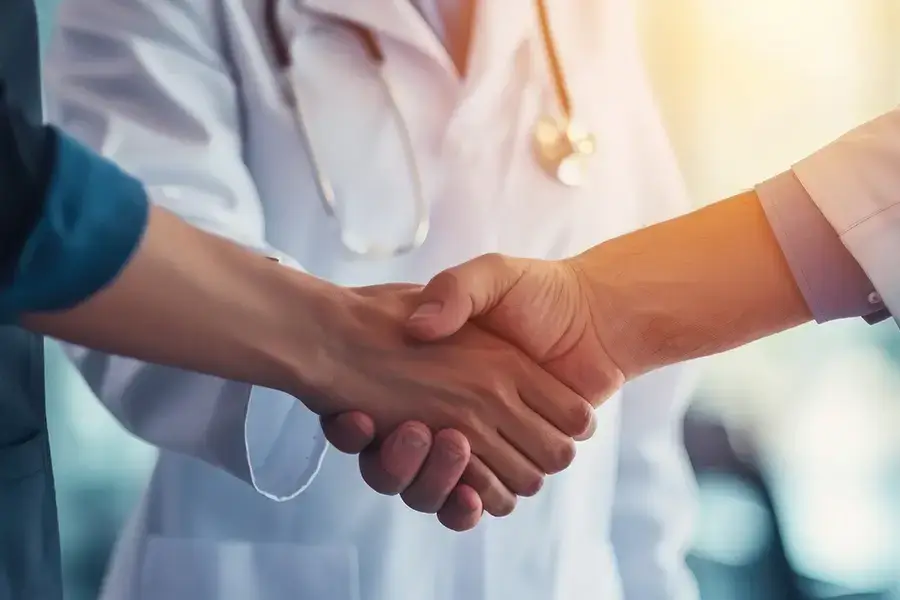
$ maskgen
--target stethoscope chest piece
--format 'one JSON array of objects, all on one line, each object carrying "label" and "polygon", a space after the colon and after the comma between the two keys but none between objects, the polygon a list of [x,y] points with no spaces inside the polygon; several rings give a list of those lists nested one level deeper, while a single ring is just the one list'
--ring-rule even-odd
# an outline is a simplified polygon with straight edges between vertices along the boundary
[{"label": "stethoscope chest piece", "polygon": [[542,169],[550,176],[564,185],[571,187],[578,187],[584,184],[590,160],[596,150],[596,141],[594,135],[574,122],[564,118],[548,116],[542,116],[536,124],[534,131],[534,146],[536,158]]}]

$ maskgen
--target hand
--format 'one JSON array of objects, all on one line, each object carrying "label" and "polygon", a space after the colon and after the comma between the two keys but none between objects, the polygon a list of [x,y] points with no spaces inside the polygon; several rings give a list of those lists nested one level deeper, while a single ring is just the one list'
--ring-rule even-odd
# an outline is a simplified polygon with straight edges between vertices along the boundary
[{"label": "hand", "polygon": [[[518,495],[531,495],[539,490],[544,473],[554,473],[568,466],[575,454],[572,436],[583,435],[593,421],[588,403],[548,374],[516,348],[473,325],[464,325],[452,338],[425,345],[408,339],[402,327],[415,306],[416,289],[400,286],[377,286],[349,291],[336,305],[337,315],[324,375],[320,376],[315,395],[304,400],[310,408],[324,417],[349,412],[371,416],[372,432],[390,442],[387,434],[403,422],[416,421],[435,431],[451,428],[466,436],[477,464],[483,461],[481,487],[504,487]],[[465,444],[457,446],[455,463],[466,462],[468,449]],[[453,441],[455,433],[436,434],[440,441],[446,435]],[[456,493],[466,503],[467,494],[465,490]],[[356,419],[352,414],[341,419]],[[485,500],[485,509],[493,510]]]},{"label": "hand", "polygon": [[[420,311],[407,323],[410,333],[422,339],[438,339],[454,333],[473,315],[478,324],[512,341],[596,406],[611,395],[624,382],[624,376],[603,346],[574,264],[521,260],[488,255],[444,272],[433,279],[419,296]],[[473,461],[460,480],[460,467],[448,468],[446,456],[463,443],[464,437],[460,432],[445,431],[432,443],[426,432],[419,432],[423,440],[417,452],[402,453],[367,450],[366,469],[368,480],[377,481],[394,493],[415,489],[415,499],[432,507],[439,507],[438,516],[444,525],[459,530],[474,527],[481,515],[480,500],[496,502],[496,491],[486,484],[490,475],[483,463]],[[363,414],[351,419],[329,423],[326,429],[331,439],[362,448],[371,440]],[[404,424],[393,439],[409,433],[416,435],[415,424]]]},{"label": "hand", "polygon": [[437,515],[440,522],[449,529],[463,532],[476,526],[485,510],[496,516],[505,516],[515,509],[517,497],[506,489],[476,457],[473,463],[479,465],[484,476],[479,480],[468,479],[478,488],[459,482],[468,465],[471,454],[469,442],[461,432],[447,429],[434,435],[428,427],[419,422],[407,422],[400,425],[381,442],[374,443],[374,424],[370,416],[356,412],[351,412],[322,419],[323,430],[333,446],[345,453],[360,454],[360,469],[363,477],[370,487],[382,494],[393,495],[399,494],[408,506],[417,511]]},{"label": "hand", "polygon": [[419,306],[408,322],[407,331],[411,336],[424,341],[440,340],[455,333],[470,319],[481,327],[512,343],[596,408],[624,384],[626,377],[618,363],[605,347],[601,339],[603,321],[594,318],[587,288],[582,284],[576,262],[517,259],[494,254],[483,256],[438,274],[419,294]]}]

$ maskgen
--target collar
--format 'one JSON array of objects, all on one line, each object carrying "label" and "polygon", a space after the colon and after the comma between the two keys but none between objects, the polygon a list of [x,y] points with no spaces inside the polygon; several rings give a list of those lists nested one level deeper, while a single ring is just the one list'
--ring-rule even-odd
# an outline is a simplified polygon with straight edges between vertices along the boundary
[{"label": "collar", "polygon": [[[446,50],[410,0],[297,0],[302,9],[352,22],[417,49],[435,60],[447,62]],[[523,42],[530,38],[536,29],[537,17],[533,2],[488,0],[472,0],[479,2],[475,17],[472,54],[469,66],[471,75],[482,74],[517,50]]]}]

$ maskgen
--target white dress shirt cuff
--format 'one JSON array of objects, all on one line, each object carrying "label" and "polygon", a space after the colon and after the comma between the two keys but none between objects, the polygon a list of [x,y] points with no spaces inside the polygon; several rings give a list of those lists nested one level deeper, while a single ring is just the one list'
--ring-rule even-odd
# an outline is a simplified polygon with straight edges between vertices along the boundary
[{"label": "white dress shirt cuff", "polygon": [[855,129],[795,165],[793,171],[802,185],[871,281],[888,311],[897,318],[900,314],[900,280],[897,276],[897,258],[900,254],[900,198],[896,168],[892,167],[891,158],[896,155],[896,141],[900,131],[900,109],[885,114]]},{"label": "white dress shirt cuff", "polygon": [[831,225],[818,208],[792,171],[787,171],[757,186],[756,192],[772,229],[807,305],[818,323],[844,318],[862,317],[872,324],[889,316],[873,285]]},{"label": "white dress shirt cuff", "polygon": [[900,257],[900,204],[896,204],[881,212],[877,218],[868,219],[856,225],[842,236],[845,245],[864,268],[884,301],[889,312],[900,327],[900,277],[898,277],[898,257]]}]

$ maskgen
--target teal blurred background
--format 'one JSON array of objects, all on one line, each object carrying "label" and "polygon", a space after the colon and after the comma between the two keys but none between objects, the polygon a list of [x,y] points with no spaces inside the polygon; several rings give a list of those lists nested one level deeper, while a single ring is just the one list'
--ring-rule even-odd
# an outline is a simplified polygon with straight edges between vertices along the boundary
[{"label": "teal blurred background", "polygon": [[[834,598],[882,600],[895,597],[900,577],[900,348],[900,334],[892,324],[868,327],[856,321],[824,327],[809,326],[706,362],[705,377],[694,404],[686,434],[701,486],[701,510],[692,562],[706,600],[816,600]],[[637,0],[646,42],[646,58],[692,195],[700,204],[726,196],[778,171],[848,128],[896,105],[900,97],[900,3],[895,0],[678,0]],[[47,377],[51,434],[57,480],[68,600],[94,600],[117,531],[140,494],[155,459],[154,450],[130,437],[97,403],[54,343],[48,343]],[[38,0],[45,33],[49,31],[58,0]]]}]

